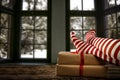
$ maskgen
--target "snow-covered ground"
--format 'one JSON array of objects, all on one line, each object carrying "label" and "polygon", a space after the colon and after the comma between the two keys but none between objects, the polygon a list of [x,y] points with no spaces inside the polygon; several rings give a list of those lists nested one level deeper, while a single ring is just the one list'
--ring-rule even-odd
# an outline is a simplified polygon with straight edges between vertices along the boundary
[{"label": "snow-covered ground", "polygon": [[37,58],[47,58],[47,50],[45,49],[41,50],[37,49],[35,50],[34,51],[34,55],[32,50],[32,52],[30,52],[26,53],[28,54],[21,54],[21,58],[34,58],[32,57]]}]

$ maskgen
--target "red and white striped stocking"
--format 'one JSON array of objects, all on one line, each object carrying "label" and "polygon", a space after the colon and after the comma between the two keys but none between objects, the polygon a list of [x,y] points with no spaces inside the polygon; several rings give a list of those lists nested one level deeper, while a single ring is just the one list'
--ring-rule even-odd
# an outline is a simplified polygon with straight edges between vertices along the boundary
[{"label": "red and white striped stocking", "polygon": [[92,45],[93,45],[101,51],[102,51],[103,55],[104,54],[103,58],[105,59],[103,60],[106,60],[112,63],[119,64],[120,64],[120,39],[115,39],[105,38],[95,37],[96,33],[91,30],[86,34],[86,38],[85,36],[87,42]]},{"label": "red and white striped stocking", "polygon": [[102,51],[98,50],[97,48],[92,45],[88,43],[83,41],[83,40],[78,39],[75,35],[75,32],[71,32],[70,36],[71,34],[71,39],[73,43],[76,48],[77,51],[75,51],[79,54],[84,54],[82,53],[88,54],[92,54],[98,57],[100,57],[104,59],[103,56]]}]

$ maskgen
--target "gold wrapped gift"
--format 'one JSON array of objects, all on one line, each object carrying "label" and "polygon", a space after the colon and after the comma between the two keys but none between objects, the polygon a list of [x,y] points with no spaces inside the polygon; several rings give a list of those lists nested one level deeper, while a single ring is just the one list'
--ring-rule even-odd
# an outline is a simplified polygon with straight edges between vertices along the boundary
[{"label": "gold wrapped gift", "polygon": [[[68,65],[79,65],[81,62],[81,58],[80,60],[81,56],[78,54],[74,54],[70,52],[62,51],[58,53],[58,57],[57,64],[58,64],[62,65],[61,64],[65,65],[63,64]],[[106,62],[101,59],[91,54],[84,54],[84,65],[101,65],[106,64],[104,63]]]},{"label": "gold wrapped gift", "polygon": [[[103,65],[83,65],[83,67],[82,72],[83,70],[82,74],[83,72],[82,76],[89,77],[98,77],[105,78],[106,76],[107,70],[106,72],[106,67]],[[60,76],[80,76],[79,72],[80,70],[80,65],[61,65],[57,64],[56,67],[57,65],[56,69],[57,75]]]}]

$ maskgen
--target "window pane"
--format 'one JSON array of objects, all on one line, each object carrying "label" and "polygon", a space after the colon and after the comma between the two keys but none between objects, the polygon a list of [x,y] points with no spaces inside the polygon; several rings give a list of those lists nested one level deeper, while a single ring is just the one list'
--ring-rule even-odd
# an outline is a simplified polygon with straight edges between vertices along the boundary
[{"label": "window pane", "polygon": [[8,41],[8,29],[1,29],[1,37],[0,35],[2,42],[3,43],[7,43]]},{"label": "window pane", "polygon": [[115,0],[109,0],[109,7],[115,6]]},{"label": "window pane", "polygon": [[107,30],[107,35],[108,33],[107,37],[110,38],[116,38],[116,33],[117,35],[116,31],[117,33],[116,29],[111,29]]},{"label": "window pane", "polygon": [[[70,29],[75,30],[88,29],[95,29],[95,18],[93,17],[75,17],[71,17],[70,20],[70,27],[71,25]],[[83,21],[82,20],[82,18],[83,18]],[[82,23],[82,22],[83,22],[83,25]]]},{"label": "window pane", "polygon": [[112,15],[108,15],[107,17],[108,25],[107,23],[107,28],[111,28],[116,27],[116,14],[110,14]]},{"label": "window pane", "polygon": [[33,36],[34,34],[32,30],[22,30],[21,35],[21,45],[24,44],[33,44]]},{"label": "window pane", "polygon": [[33,29],[34,27],[34,17],[30,16],[28,17],[22,17],[22,29]]},{"label": "window pane", "polygon": [[6,14],[1,14],[1,21],[0,26],[1,24],[1,29],[6,28],[8,28],[8,25],[9,21],[8,21],[10,16]]},{"label": "window pane", "polygon": [[117,24],[120,29],[120,12],[118,12],[117,15]]},{"label": "window pane", "polygon": [[[47,29],[47,17],[40,17],[36,16],[38,17],[28,16],[30,17],[22,17],[22,29],[35,29],[33,28],[38,29]],[[35,27],[34,28],[34,26],[35,26]]]},{"label": "window pane", "polygon": [[13,8],[15,1],[16,0],[2,0],[2,6],[9,8]]},{"label": "window pane", "polygon": [[119,15],[119,11],[118,13],[110,14],[112,15],[107,15],[107,27],[106,31],[107,33],[107,37],[112,38],[117,38],[118,39],[120,35],[119,32],[120,25],[119,27],[120,24],[119,17],[120,19]]},{"label": "window pane", "polygon": [[47,50],[46,45],[35,45],[34,54],[35,54],[35,58],[47,58]]},{"label": "window pane", "polygon": [[9,7],[10,0],[2,0],[2,6]]},{"label": "window pane", "polygon": [[[0,43],[0,59],[7,59],[8,56],[8,44],[2,44],[2,43]],[[2,39],[0,38],[0,42]],[[1,37],[1,36],[0,36]]]},{"label": "window pane", "polygon": [[[94,10],[94,0],[70,0],[70,10]],[[83,2],[83,3],[82,4],[82,2]]]},{"label": "window pane", "polygon": [[0,15],[0,58],[4,59],[8,59],[9,58],[8,54],[9,46],[10,45],[9,42],[9,35],[11,34],[9,34],[11,23],[11,16],[3,13],[2,13]]},{"label": "window pane", "polygon": [[120,0],[115,0],[117,1],[117,5],[120,5]]},{"label": "window pane", "polygon": [[46,30],[47,28],[47,17],[36,17],[35,20],[35,29],[42,29]]},{"label": "window pane", "polygon": [[22,10],[47,10],[47,0],[23,0],[23,3]]},{"label": "window pane", "polygon": [[[44,59],[46,54],[47,56],[47,48],[46,50],[47,42],[47,17],[39,16],[23,16],[22,19],[22,27],[21,31],[22,29],[21,34],[22,34],[21,37],[21,56],[22,56],[24,57],[20,57],[23,58],[42,58],[42,55]],[[28,54],[29,53],[30,53],[32,54]],[[26,56],[28,55],[28,57]],[[39,54],[40,53],[42,54]],[[24,53],[24,56],[23,55]]]},{"label": "window pane", "polygon": [[95,18],[93,17],[83,17],[83,21],[84,25],[83,24],[83,29],[95,29]]},{"label": "window pane", "polygon": [[82,17],[70,17],[70,29],[73,30],[81,30],[82,28]]},{"label": "window pane", "polygon": [[82,7],[81,0],[70,0],[70,10],[82,10]]},{"label": "window pane", "polygon": [[21,46],[21,58],[33,58],[33,45],[29,45],[22,43]]},{"label": "window pane", "polygon": [[94,0],[83,0],[83,10],[94,10]]},{"label": "window pane", "polygon": [[47,0],[35,0],[35,10],[47,10]]},{"label": "window pane", "polygon": [[23,0],[23,3],[22,10],[33,10],[34,8],[34,0]]},{"label": "window pane", "polygon": [[47,32],[45,31],[36,31],[35,34],[35,44],[46,44],[47,42]]}]

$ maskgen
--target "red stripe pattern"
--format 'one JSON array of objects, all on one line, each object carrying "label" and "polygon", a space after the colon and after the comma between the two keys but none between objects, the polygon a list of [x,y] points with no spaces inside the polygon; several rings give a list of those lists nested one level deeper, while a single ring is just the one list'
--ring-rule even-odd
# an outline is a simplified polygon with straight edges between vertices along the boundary
[{"label": "red stripe pattern", "polygon": [[[94,35],[97,33],[94,32],[95,34],[93,34],[93,36],[90,39],[86,37],[86,41],[90,44],[93,45],[101,51],[103,52],[101,53],[105,55],[103,55],[104,60],[111,62],[111,63],[120,64],[120,39],[115,39],[105,38],[95,37]],[[93,31],[91,30],[85,35],[88,36],[92,34],[90,33],[93,33]]]},{"label": "red stripe pattern", "polygon": [[93,29],[89,31],[88,31],[85,36],[86,42],[89,42],[90,39],[96,36],[96,33],[94,29]]},{"label": "red stripe pattern", "polygon": [[78,53],[79,54],[84,53],[88,54],[92,54],[96,56],[101,58],[102,59],[111,62],[109,63],[120,64],[120,40],[118,39],[102,38],[94,36],[96,35],[96,34],[95,30],[89,30],[91,31],[87,32],[85,36],[86,40],[86,41],[81,40],[79,39],[75,36],[75,32],[71,32],[71,39],[74,45],[75,46]]},{"label": "red stripe pattern", "polygon": [[73,43],[76,48],[77,51],[75,51],[79,54],[83,54],[83,53],[96,55],[97,57],[102,56],[103,56],[102,53],[103,52],[97,49],[97,48],[90,44],[86,42],[84,42],[84,41],[79,39],[75,36],[75,32],[71,32],[71,39]]}]

